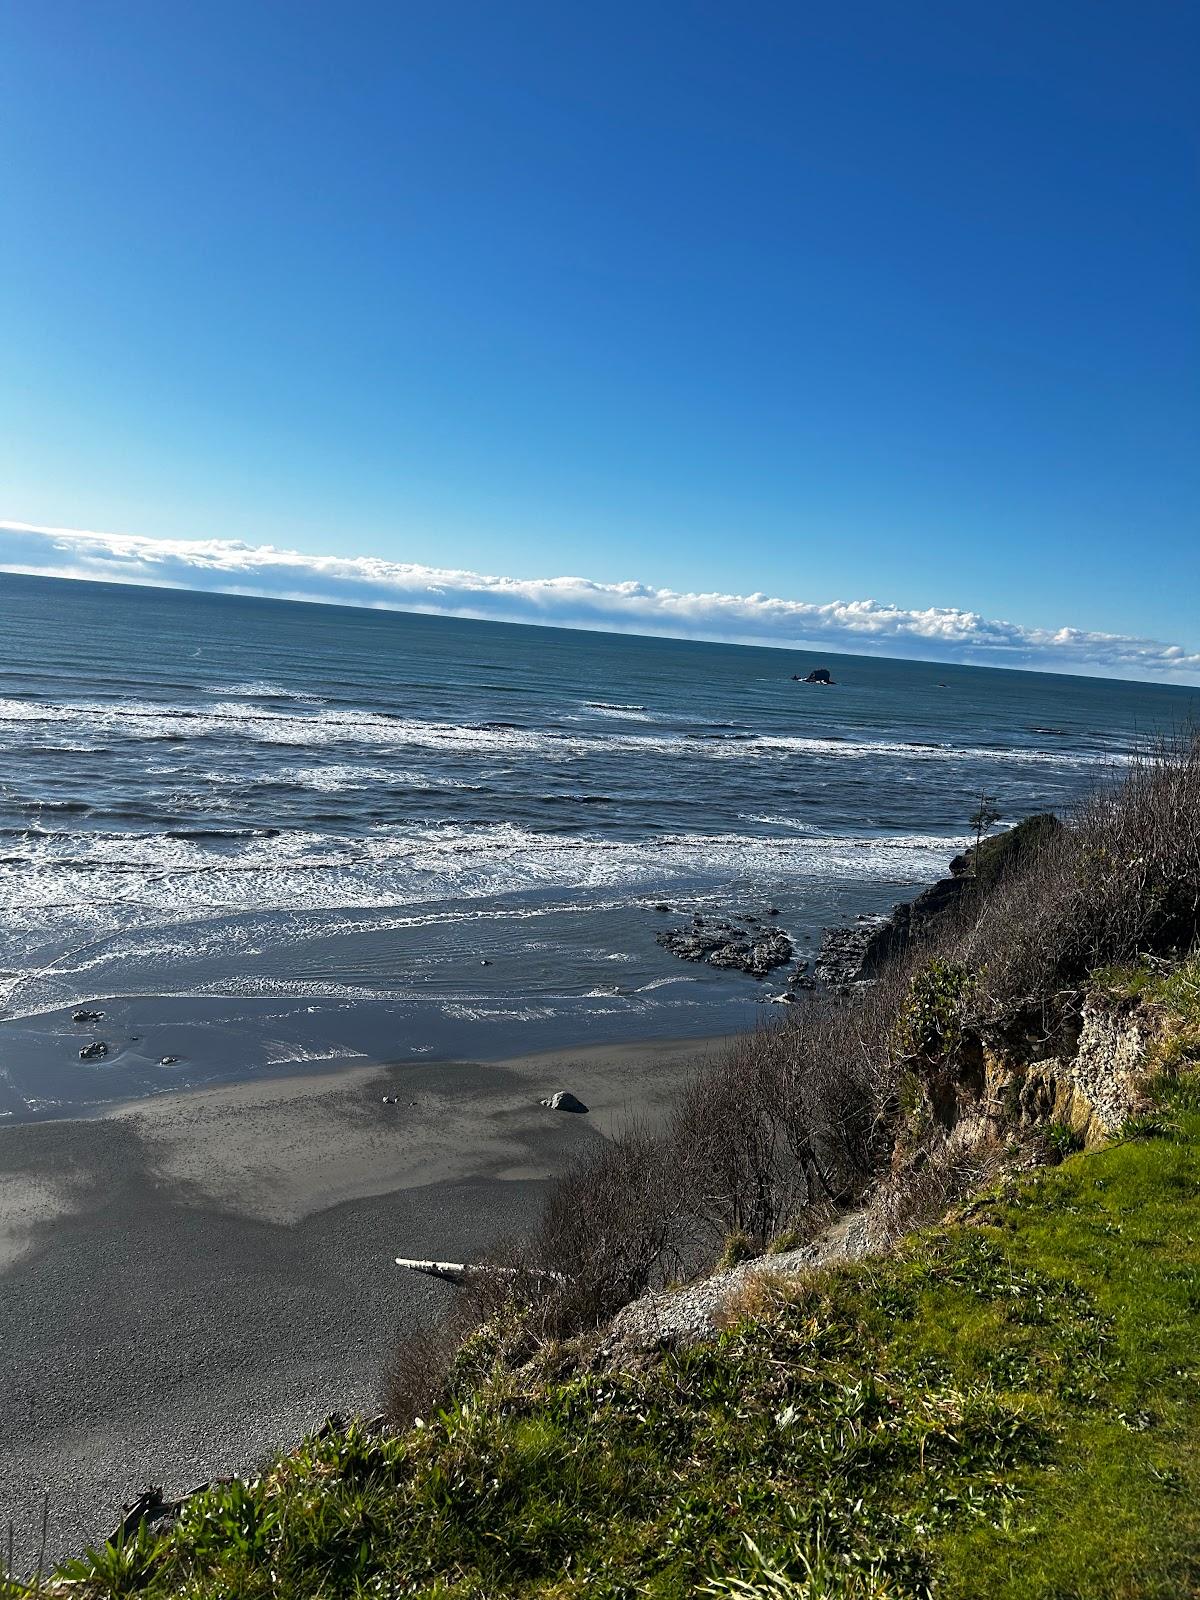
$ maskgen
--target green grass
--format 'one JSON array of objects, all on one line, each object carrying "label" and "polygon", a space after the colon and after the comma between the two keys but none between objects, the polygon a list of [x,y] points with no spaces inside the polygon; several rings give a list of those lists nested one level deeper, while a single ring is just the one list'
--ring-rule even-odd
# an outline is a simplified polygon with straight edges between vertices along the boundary
[{"label": "green grass", "polygon": [[1200,1024],[1200,958],[1194,958],[1165,973],[1159,967],[1150,965],[1134,965],[1104,968],[1093,974],[1093,986],[1114,995],[1154,1002],[1170,1014],[1176,1027]]},{"label": "green grass", "polygon": [[664,1359],[643,1375],[497,1376],[404,1438],[370,1438],[358,1429],[306,1445],[273,1466],[255,1486],[219,1486],[193,1501],[173,1533],[153,1547],[97,1554],[94,1581],[73,1592],[178,1597],[440,1596],[743,1597],[1005,1596],[1054,1600],[1200,1595],[1200,1093],[1191,1077],[1164,1094],[1158,1113],[1106,1151],[1074,1157],[974,1202],[961,1222],[913,1238],[897,1256],[827,1271],[787,1291],[761,1290],[755,1314],[708,1347]]}]

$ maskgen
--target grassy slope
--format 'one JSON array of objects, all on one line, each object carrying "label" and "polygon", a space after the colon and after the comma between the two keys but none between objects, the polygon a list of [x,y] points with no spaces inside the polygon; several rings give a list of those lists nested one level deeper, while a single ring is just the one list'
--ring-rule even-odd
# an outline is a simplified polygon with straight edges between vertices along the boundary
[{"label": "grassy slope", "polygon": [[644,1375],[488,1379],[426,1427],[398,1439],[367,1439],[358,1432],[305,1445],[251,1488],[227,1485],[196,1500],[167,1541],[101,1553],[94,1592],[181,1596],[685,1596],[697,1594],[804,1596],[1118,1597],[1200,1594],[1200,1081],[1191,1073],[1163,1092],[1161,1108],[1126,1141],[1028,1176],[975,1203],[961,1222],[916,1236],[899,1255],[764,1289],[717,1345],[665,1360]]}]

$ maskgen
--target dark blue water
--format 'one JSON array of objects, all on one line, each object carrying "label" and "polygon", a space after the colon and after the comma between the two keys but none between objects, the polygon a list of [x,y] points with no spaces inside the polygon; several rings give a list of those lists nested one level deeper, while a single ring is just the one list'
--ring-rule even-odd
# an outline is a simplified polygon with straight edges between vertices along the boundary
[{"label": "dark blue water", "polygon": [[[745,977],[682,964],[655,946],[659,900],[681,908],[781,909],[781,921],[804,947],[828,924],[883,907],[937,875],[968,836],[967,818],[985,789],[1008,818],[1067,805],[1147,733],[1185,721],[1197,691],[1075,678],[641,638],[0,575],[0,1008],[0,1096],[16,1115],[298,1061],[359,1055],[484,1054],[594,1039],[716,1032],[752,1021],[763,990]],[[102,1002],[111,1056],[92,1069],[79,1065],[71,1006]],[[819,663],[833,669],[833,689],[792,682]]]}]

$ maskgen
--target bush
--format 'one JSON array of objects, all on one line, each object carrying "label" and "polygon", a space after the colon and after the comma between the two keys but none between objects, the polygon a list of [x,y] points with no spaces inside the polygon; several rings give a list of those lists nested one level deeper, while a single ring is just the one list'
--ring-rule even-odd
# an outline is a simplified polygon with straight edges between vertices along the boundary
[{"label": "bush", "polygon": [[975,997],[976,976],[970,968],[935,957],[916,971],[910,980],[908,993],[897,1022],[896,1041],[903,1054],[937,1060],[949,1054],[962,1040],[965,1021]]},{"label": "bush", "polygon": [[1011,873],[977,904],[967,906],[946,941],[981,977],[986,998],[995,1004],[1081,985],[1096,968],[1129,966],[1148,954],[1177,959],[1186,955],[1196,940],[1200,903],[1200,735],[1193,733],[1167,740],[1137,754],[1122,776],[1093,792],[1063,829],[1044,834],[1018,872]]}]

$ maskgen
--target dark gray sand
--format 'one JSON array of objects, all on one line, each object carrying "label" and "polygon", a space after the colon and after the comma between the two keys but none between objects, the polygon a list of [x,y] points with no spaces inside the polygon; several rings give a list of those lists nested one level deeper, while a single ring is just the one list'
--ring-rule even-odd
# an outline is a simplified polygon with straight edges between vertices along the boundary
[{"label": "dark gray sand", "polygon": [[[231,1085],[138,1101],[93,1119],[31,1123],[0,1130],[0,1527],[14,1519],[19,1568],[36,1558],[44,1490],[50,1493],[50,1557],[61,1556],[106,1534],[124,1502],[151,1482],[179,1492],[211,1477],[251,1469],[265,1454],[293,1442],[334,1410],[372,1412],[396,1330],[407,1314],[450,1293],[444,1285],[394,1268],[395,1255],[469,1260],[494,1239],[532,1223],[545,1180],[577,1150],[634,1115],[653,1120],[710,1044],[691,1040],[556,1051],[497,1063],[366,1067]],[[549,1112],[537,1098],[568,1087],[592,1108],[587,1116]]]}]

